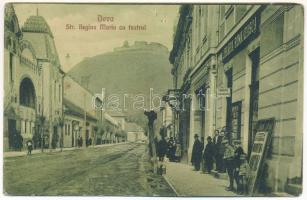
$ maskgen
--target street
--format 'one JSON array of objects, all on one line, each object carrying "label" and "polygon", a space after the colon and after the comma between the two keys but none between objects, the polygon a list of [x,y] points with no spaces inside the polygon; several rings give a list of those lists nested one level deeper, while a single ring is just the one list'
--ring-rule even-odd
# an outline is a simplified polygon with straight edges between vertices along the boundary
[{"label": "street", "polygon": [[304,83],[304,6],[298,3],[272,4],[253,3],[215,4],[196,3],[172,4],[98,3],[76,4],[68,2],[58,3],[22,3],[8,2],[3,5],[4,17],[3,22],[3,118],[2,122],[3,178],[3,194],[9,196],[100,196],[191,197],[300,196],[303,192],[303,181]]},{"label": "street", "polygon": [[152,174],[144,144],[129,143],[99,148],[77,149],[72,151],[68,151],[38,154],[27,156],[4,158],[4,190],[6,194],[11,195],[104,195],[159,196],[175,196],[175,194],[164,180],[162,176]]}]

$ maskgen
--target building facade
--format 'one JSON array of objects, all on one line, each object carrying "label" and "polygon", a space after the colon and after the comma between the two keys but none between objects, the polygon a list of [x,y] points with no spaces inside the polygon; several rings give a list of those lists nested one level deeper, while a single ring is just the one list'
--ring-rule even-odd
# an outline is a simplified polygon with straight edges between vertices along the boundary
[{"label": "building facade", "polygon": [[[58,137],[61,133],[63,120],[62,106],[63,90],[63,72],[60,65],[52,33],[44,18],[38,15],[29,17],[21,29],[12,4],[7,4],[5,8],[5,13],[4,42],[5,46],[4,51],[4,144],[5,150],[20,148],[22,142],[23,146],[27,140],[33,140],[36,147],[41,146],[49,147],[53,143],[57,147],[59,143]],[[41,138],[43,138],[43,144],[41,144]]]},{"label": "building facade", "polygon": [[130,123],[126,123],[126,127],[125,131],[127,132],[127,140],[128,142],[132,142],[145,141],[146,139],[143,128],[142,128],[138,125],[135,123],[128,122]]},{"label": "building facade", "polygon": [[[38,15],[29,17],[21,29],[14,8],[12,4],[6,4],[5,10],[4,45],[4,128],[4,151],[21,150],[25,145],[27,141],[32,140],[35,148],[78,147],[78,138],[82,137],[84,147],[91,138],[92,144],[111,143],[126,140],[126,136],[123,130],[125,127],[125,120],[124,115],[118,115],[115,120],[109,114],[104,112],[102,108],[102,99],[96,96],[84,86],[86,83],[81,84],[72,77],[62,71],[52,32],[44,17]],[[65,64],[70,66],[69,53],[66,57]]]},{"label": "building facade", "polygon": [[96,101],[99,100],[101,104],[101,100],[97,98],[93,98],[94,96],[92,92],[85,88],[78,82],[69,75],[65,75],[64,80],[64,111],[65,113],[64,118],[65,122],[64,127],[64,137],[67,138],[66,145],[77,146],[77,137],[82,137],[83,142],[85,147],[85,142],[91,138],[92,144],[96,143],[98,127],[99,127],[99,123],[102,123],[103,117],[102,109],[100,109]]},{"label": "building facade", "polygon": [[215,91],[216,67],[216,55],[215,53],[217,44],[218,16],[219,6],[215,5],[183,5],[180,9],[180,16],[174,40],[174,46],[170,56],[170,61],[173,65],[172,73],[173,77],[173,86],[177,92],[178,101],[177,112],[174,116],[176,118],[175,123],[178,128],[177,135],[181,143],[183,151],[183,160],[190,163],[194,134],[198,134],[202,137],[213,135],[215,126],[214,121],[214,110],[207,108],[214,107],[214,100],[212,96],[206,99],[204,97],[211,91]]},{"label": "building facade", "polygon": [[[294,191],[293,184],[301,185],[302,176],[302,140],[303,132],[302,128],[303,84],[303,8],[298,5],[237,5],[182,5],[180,11],[180,16],[174,40],[174,45],[170,55],[170,60],[173,65],[172,73],[174,82],[174,88],[178,90],[180,106],[178,123],[180,128],[178,132],[186,152],[186,161],[189,162],[193,143],[193,134],[199,134],[205,138],[214,134],[216,130],[224,130],[231,141],[240,140],[245,153],[250,154],[259,121],[270,120],[274,122],[274,128],[270,136],[272,140],[269,152],[265,160],[268,176],[265,184],[267,191],[272,192]],[[182,98],[187,93],[188,97]]]}]

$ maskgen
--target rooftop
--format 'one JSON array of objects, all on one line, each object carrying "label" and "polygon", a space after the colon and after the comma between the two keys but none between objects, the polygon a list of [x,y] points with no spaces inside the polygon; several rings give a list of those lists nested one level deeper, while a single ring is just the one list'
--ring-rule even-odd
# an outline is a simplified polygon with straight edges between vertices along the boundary
[{"label": "rooftop", "polygon": [[[64,105],[64,113],[69,115],[73,115],[83,119],[84,117],[84,110],[78,106],[73,103],[69,100],[65,98],[64,99],[63,101]],[[88,119],[86,120],[97,121],[96,117],[91,115],[91,114],[87,112],[86,118]]]},{"label": "rooftop", "polygon": [[35,16],[30,16],[26,21],[23,27],[22,26],[22,31],[25,32],[31,32],[42,33],[46,33],[50,35],[53,39],[53,35],[50,28],[45,19],[41,16],[37,16],[39,15]]}]

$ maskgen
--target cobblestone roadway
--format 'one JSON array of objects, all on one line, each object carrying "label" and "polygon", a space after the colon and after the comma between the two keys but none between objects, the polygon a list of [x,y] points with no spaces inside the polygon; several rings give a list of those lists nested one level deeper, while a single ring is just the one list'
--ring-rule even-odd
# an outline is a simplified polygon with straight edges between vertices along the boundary
[{"label": "cobblestone roadway", "polygon": [[101,148],[77,149],[79,150],[59,152],[44,154],[37,154],[30,156],[4,158],[4,191],[10,195],[124,195],[175,196],[173,192],[160,175],[154,175],[149,172],[149,165],[146,161],[145,144],[130,144],[132,143]]}]

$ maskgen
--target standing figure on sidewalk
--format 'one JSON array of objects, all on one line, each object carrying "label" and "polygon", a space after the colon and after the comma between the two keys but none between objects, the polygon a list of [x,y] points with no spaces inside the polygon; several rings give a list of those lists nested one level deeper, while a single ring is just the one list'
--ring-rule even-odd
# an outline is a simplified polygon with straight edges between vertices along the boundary
[{"label": "standing figure on sidewalk", "polygon": [[157,154],[159,158],[159,161],[163,162],[167,151],[168,145],[164,137],[163,136],[159,142],[158,140],[157,147]]},{"label": "standing figure on sidewalk", "polygon": [[247,176],[248,178],[250,168],[247,160],[247,156],[244,152],[240,157],[240,162],[239,175],[238,173],[239,179],[238,177],[240,184],[241,190],[237,192],[239,192],[239,194],[247,195],[248,191],[247,184]]},{"label": "standing figure on sidewalk", "polygon": [[216,151],[215,155],[216,167],[216,171],[220,173],[225,173],[225,167],[223,158],[225,150],[225,146],[222,143],[224,136],[220,133],[219,132],[215,146],[215,151]]},{"label": "standing figure on sidewalk", "polygon": [[84,146],[83,145],[83,139],[81,135],[80,140],[80,147]]},{"label": "standing figure on sidewalk", "polygon": [[170,140],[168,142],[168,147],[169,159],[171,162],[175,161],[176,145],[176,144],[173,137],[170,137]]},{"label": "standing figure on sidewalk", "polygon": [[195,134],[194,137],[195,140],[193,145],[192,154],[191,162],[194,167],[195,171],[199,171],[200,169],[200,165],[202,156],[202,152],[204,147],[202,143],[200,142],[198,134]]},{"label": "standing figure on sidewalk", "polygon": [[205,167],[206,172],[204,173],[211,173],[212,167],[213,169],[214,153],[214,145],[212,141],[212,139],[209,135],[207,138],[207,142],[208,142],[204,151],[204,155]]},{"label": "standing figure on sidewalk", "polygon": [[181,151],[182,151],[180,142],[178,141],[180,140],[176,140],[176,149],[175,156],[176,162],[180,162],[181,158],[181,153],[182,155]]},{"label": "standing figure on sidewalk", "polygon": [[234,161],[234,151],[235,151],[233,147],[229,142],[228,139],[224,139],[223,142],[223,143],[225,146],[225,150],[223,159],[224,159],[225,166],[228,174],[229,180],[229,185],[226,190],[229,191],[233,191],[234,189],[233,185],[234,179],[235,162]]},{"label": "standing figure on sidewalk", "polygon": [[[241,162],[242,156],[244,155],[244,151],[242,147],[241,146],[241,142],[239,140],[235,140],[237,141],[234,141],[235,148],[234,155],[234,163],[235,167],[234,172],[234,178],[236,182],[237,188],[237,193],[242,194],[243,190],[243,184],[240,175],[240,169],[243,162]],[[242,167],[241,174],[243,169]]]},{"label": "standing figure on sidewalk", "polygon": [[[204,156],[202,156],[201,161],[201,170],[204,174],[206,170],[206,169]],[[202,135],[200,142],[201,140],[201,142],[204,148],[205,146],[205,140],[203,136]]]},{"label": "standing figure on sidewalk", "polygon": [[30,155],[31,155],[32,149],[33,149],[32,142],[31,140],[28,140],[26,144],[27,144],[27,148],[28,150],[27,154]]}]

